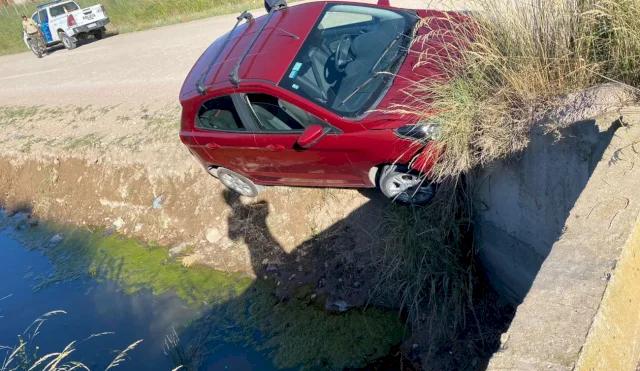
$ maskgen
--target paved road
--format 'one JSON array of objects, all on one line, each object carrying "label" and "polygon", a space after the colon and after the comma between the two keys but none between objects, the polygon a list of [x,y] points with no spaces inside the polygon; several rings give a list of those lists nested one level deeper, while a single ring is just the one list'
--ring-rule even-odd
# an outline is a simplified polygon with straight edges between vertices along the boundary
[{"label": "paved road", "polygon": [[[212,18],[140,32],[113,36],[98,42],[87,42],[71,52],[59,47],[48,56],[39,60],[25,49],[26,53],[0,57],[0,105],[25,105],[30,104],[96,106],[119,105],[132,108],[147,105],[176,103],[180,87],[192,65],[205,49],[217,38],[229,30],[235,22],[235,14]],[[396,6],[411,8],[425,8],[429,2],[417,0],[398,0],[391,3]],[[264,14],[264,9],[252,12],[256,16]]]}]

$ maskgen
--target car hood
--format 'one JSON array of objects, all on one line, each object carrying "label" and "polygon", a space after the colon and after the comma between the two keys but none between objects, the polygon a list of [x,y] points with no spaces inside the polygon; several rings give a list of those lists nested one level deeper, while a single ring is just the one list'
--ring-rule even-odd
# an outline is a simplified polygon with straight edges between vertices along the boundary
[{"label": "car hood", "polygon": [[417,123],[419,119],[430,113],[429,105],[431,98],[428,94],[419,92],[420,85],[437,83],[445,81],[448,77],[444,67],[451,62],[460,46],[459,39],[454,36],[454,30],[458,30],[471,20],[465,14],[456,12],[420,11],[416,13],[422,18],[421,25],[416,32],[415,38],[408,54],[398,71],[386,93],[376,108],[367,115],[360,123],[369,129],[387,129]]}]

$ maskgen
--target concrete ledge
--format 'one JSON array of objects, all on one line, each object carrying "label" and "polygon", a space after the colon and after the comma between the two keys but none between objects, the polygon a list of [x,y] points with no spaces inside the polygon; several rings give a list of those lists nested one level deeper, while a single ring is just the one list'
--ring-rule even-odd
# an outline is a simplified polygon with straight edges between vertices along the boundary
[{"label": "concrete ledge", "polygon": [[491,359],[488,370],[589,370],[635,371],[640,353],[640,226],[638,217],[640,213],[640,125],[618,128],[567,217],[561,234],[541,266],[530,289],[516,313],[508,332],[503,335],[501,348]]},{"label": "concrete ledge", "polygon": [[640,221],[639,219],[635,229],[625,248],[619,261],[616,266],[615,273],[608,286],[596,317],[588,336],[575,370],[635,370],[640,354]]}]

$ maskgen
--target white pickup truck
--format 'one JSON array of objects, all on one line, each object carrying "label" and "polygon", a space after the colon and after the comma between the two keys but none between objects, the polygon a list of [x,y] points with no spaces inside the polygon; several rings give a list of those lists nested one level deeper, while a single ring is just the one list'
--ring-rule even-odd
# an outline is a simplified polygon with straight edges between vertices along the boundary
[{"label": "white pickup truck", "polygon": [[[38,5],[38,11],[33,14],[32,18],[39,26],[42,32],[45,42],[47,46],[60,42],[68,49],[74,49],[78,40],[86,39],[90,34],[100,41],[105,35],[105,26],[109,23],[109,19],[105,9],[102,5],[95,5],[87,8],[81,9],[75,1],[69,1],[59,0],[49,3]],[[23,36],[25,44],[30,48],[26,33]]]}]

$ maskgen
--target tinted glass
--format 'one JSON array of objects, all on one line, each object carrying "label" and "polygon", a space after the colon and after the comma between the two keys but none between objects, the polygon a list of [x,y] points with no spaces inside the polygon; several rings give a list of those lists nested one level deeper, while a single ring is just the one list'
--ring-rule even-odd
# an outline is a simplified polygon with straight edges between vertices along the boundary
[{"label": "tinted glass", "polygon": [[329,4],[308,36],[279,85],[318,104],[343,117],[356,117],[369,110],[382,94],[389,78],[395,74],[407,53],[413,34],[413,30],[418,18],[415,13],[377,8],[364,5]]},{"label": "tinted glass", "polygon": [[303,110],[291,104],[272,96],[263,94],[247,94],[247,99],[255,116],[257,119],[260,130],[265,131],[280,131],[284,132],[299,131],[303,131],[305,127],[309,125],[310,121],[310,114]]},{"label": "tinted glass", "polygon": [[50,8],[50,13],[52,17],[54,17],[65,14],[65,13],[74,11],[79,9],[79,8],[75,3],[71,2],[67,3],[65,3],[60,5],[54,6]]},{"label": "tinted glass", "polygon": [[204,102],[200,108],[195,121],[195,126],[202,129],[228,131],[246,131],[238,115],[233,102],[230,96],[225,96],[212,99]]}]

